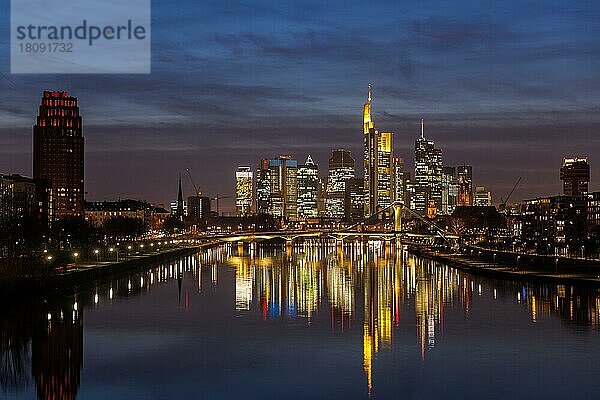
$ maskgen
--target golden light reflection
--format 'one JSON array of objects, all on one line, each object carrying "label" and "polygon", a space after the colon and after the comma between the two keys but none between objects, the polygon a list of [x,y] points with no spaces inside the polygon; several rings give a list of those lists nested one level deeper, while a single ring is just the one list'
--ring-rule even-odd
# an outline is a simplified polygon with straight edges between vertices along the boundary
[{"label": "golden light reflection", "polygon": [[[260,311],[264,320],[305,318],[307,325],[322,318],[330,324],[331,334],[336,335],[362,327],[362,363],[369,395],[375,388],[376,375],[373,368],[378,352],[389,351],[398,343],[402,327],[416,328],[414,344],[415,356],[426,362],[427,353],[438,347],[445,328],[445,310],[449,308],[464,314],[464,321],[470,320],[473,300],[484,301],[500,307],[503,302],[514,303],[528,312],[533,323],[557,313],[568,321],[584,321],[596,326],[600,318],[600,296],[584,298],[562,286],[530,286],[509,282],[499,286],[432,261],[411,255],[401,246],[389,246],[378,240],[337,242],[333,240],[308,240],[298,243],[265,246],[257,245],[253,257],[241,251],[235,256],[230,249],[224,252],[224,263],[235,267],[235,306],[239,312]],[[207,265],[216,278],[216,263]]]}]

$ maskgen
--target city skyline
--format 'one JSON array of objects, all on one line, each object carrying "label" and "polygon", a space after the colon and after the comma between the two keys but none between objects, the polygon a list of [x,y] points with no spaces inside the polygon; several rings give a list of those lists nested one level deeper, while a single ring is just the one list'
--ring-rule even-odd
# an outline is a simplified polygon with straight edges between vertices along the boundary
[{"label": "city skyline", "polygon": [[[232,191],[230,187],[220,191],[213,190],[209,187],[198,185],[198,186],[191,180],[185,180],[183,185],[184,189],[184,195],[187,196],[191,194],[195,195],[197,190],[202,193],[208,193],[211,197],[213,193],[219,196],[225,200],[221,202],[221,211],[232,214],[236,212],[236,202],[235,197],[236,193],[235,186],[235,177],[233,180],[234,189]],[[141,197],[139,193],[131,193],[130,195],[107,197],[100,199],[93,196],[89,196],[86,188],[86,200],[97,201],[106,201],[118,199],[123,198],[133,198],[138,199],[149,200],[146,198]],[[163,192],[158,195],[159,199],[158,201],[151,198],[150,201],[156,204],[166,205],[175,203],[173,202],[174,197],[169,193]],[[396,156],[404,160],[405,159],[411,160],[410,153],[408,156],[402,151],[406,150],[402,147],[402,149],[398,151],[393,150],[390,154],[392,162]],[[423,140],[424,124],[424,119],[420,117],[419,124],[419,131],[417,139],[414,143],[419,143],[419,140]],[[512,198],[513,202],[521,202],[530,199],[536,198],[542,196],[549,194],[532,193],[531,195],[520,199]],[[476,173],[471,184],[477,184],[477,186],[481,186],[485,184],[486,188],[492,186],[478,178]],[[493,200],[492,204],[500,204],[503,197],[503,195],[499,193],[495,193],[499,196],[497,197],[494,196],[493,191],[489,191]],[[403,165],[406,171],[414,171],[413,167],[416,167],[414,163],[414,159],[405,164],[403,160]],[[373,85],[369,84],[368,97],[368,105],[371,106],[372,94],[372,86]],[[176,171],[179,180],[178,189],[180,192],[182,186],[181,175],[182,171]],[[575,156],[576,160],[581,155],[568,155],[570,156],[564,156],[560,159],[563,163],[572,156]],[[68,93],[61,91],[50,91],[44,90],[42,93],[45,97],[46,93]],[[591,179],[589,183],[591,187],[589,191],[593,193],[595,185]],[[382,131],[381,135],[390,135],[390,142],[391,144],[391,139],[394,134],[393,132],[388,133]],[[327,173],[319,173],[319,178],[327,178]],[[239,165],[232,165],[231,168],[235,175],[235,169],[239,168]],[[343,151],[348,151],[352,155],[355,153],[348,147]],[[362,176],[359,168],[356,169],[357,176]],[[202,174],[201,179],[205,180],[207,176]],[[587,160],[591,157],[585,155],[583,159]],[[120,188],[113,188],[113,193],[114,191],[118,192]],[[369,118],[371,118],[370,114],[371,112],[371,107],[369,107]],[[467,165],[469,161],[465,161],[462,165]],[[78,100],[77,96],[74,96],[75,101],[79,101]],[[186,171],[189,175],[189,168],[186,168]],[[336,151],[333,148],[327,151]],[[311,154],[307,154],[308,157],[312,157]],[[592,168],[588,163],[588,169]],[[559,178],[562,180],[562,172]],[[223,192],[227,194],[226,196],[223,196]],[[86,148],[86,159],[87,157],[87,150]],[[20,170],[16,173],[22,173]],[[290,157],[296,158],[295,155]],[[377,129],[378,135],[380,131]],[[558,194],[559,192],[550,194]],[[440,205],[438,205],[438,209],[440,209]],[[373,129],[377,128],[374,125]],[[362,149],[363,153],[366,150]],[[11,173],[15,173],[14,171],[9,172]],[[363,126],[365,123],[363,120]],[[285,151],[281,152],[285,154]],[[321,153],[318,150],[317,153]],[[554,168],[554,169],[556,173],[556,168]],[[527,175],[524,172],[523,175]],[[167,199],[164,202],[163,199]],[[363,114],[365,112],[363,109]],[[448,157],[451,159],[453,157]],[[444,162],[444,167],[446,164]],[[519,190],[514,190],[517,192]],[[257,164],[260,165],[260,162]],[[318,161],[316,164],[318,165]]]},{"label": "city skyline", "polygon": [[[87,144],[86,184],[91,200],[138,197],[165,204],[175,195],[177,173],[188,168],[195,172],[199,185],[221,193],[231,193],[231,173],[237,165],[251,165],[256,158],[291,153],[300,160],[310,153],[318,164],[325,165],[331,148],[347,148],[359,156],[362,144],[354,139],[366,83],[372,81],[377,92],[376,121],[395,134],[395,149],[408,155],[418,132],[418,118],[425,117],[430,138],[443,145],[449,166],[470,163],[497,200],[508,192],[517,177],[523,175],[523,184],[515,190],[515,199],[561,192],[555,169],[563,157],[594,154],[598,149],[590,139],[600,124],[597,115],[597,69],[593,68],[600,52],[593,34],[598,31],[599,6],[594,3],[505,2],[495,5],[462,3],[450,5],[440,1],[416,4],[380,3],[364,8],[357,3],[344,4],[345,18],[337,17],[340,3],[310,4],[310,14],[291,2],[264,3],[260,12],[242,12],[256,6],[182,3],[176,11],[161,2],[154,4],[153,73],[147,76],[110,75],[88,76],[14,76],[8,74],[8,49],[1,45],[0,88],[5,95],[0,101],[0,171],[30,175],[31,127],[39,93],[45,89],[65,90],[80,98]],[[382,33],[370,34],[368,20],[377,20]],[[593,179],[597,162],[590,156],[592,182],[590,190],[599,190]],[[230,164],[214,150],[229,154]],[[175,33],[168,28],[175,22],[181,28]],[[0,20],[8,30],[7,12]],[[184,179],[184,191],[193,191]],[[409,169],[413,160],[405,156]],[[493,158],[486,151],[493,146]],[[210,22],[203,15],[213,15]]]}]

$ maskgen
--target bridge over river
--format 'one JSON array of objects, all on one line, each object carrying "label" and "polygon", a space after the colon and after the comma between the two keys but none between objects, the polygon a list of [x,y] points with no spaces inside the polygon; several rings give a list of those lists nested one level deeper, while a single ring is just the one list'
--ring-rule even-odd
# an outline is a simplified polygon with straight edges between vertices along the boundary
[{"label": "bridge over river", "polygon": [[[308,239],[312,238],[325,239],[334,239],[338,242],[367,240],[371,239],[404,244],[415,243],[432,243],[437,239],[442,239],[447,245],[455,246],[459,237],[443,230],[428,219],[422,216],[400,202],[394,202],[389,206],[384,208],[360,221],[341,230],[324,229],[306,230],[287,230],[271,232],[239,232],[231,234],[212,236],[224,241],[233,242],[253,242],[277,239],[284,239],[288,245],[299,239]],[[365,223],[389,211],[393,209],[394,225],[394,230],[365,230]],[[414,233],[401,229],[404,214],[408,214],[424,223],[431,228],[431,233]]]}]

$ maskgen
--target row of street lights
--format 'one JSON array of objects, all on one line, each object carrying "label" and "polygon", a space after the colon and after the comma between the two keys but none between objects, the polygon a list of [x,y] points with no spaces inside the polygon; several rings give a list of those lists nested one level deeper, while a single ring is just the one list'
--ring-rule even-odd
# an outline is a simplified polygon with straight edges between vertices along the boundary
[{"label": "row of street lights", "polygon": [[[149,243],[149,248],[153,251],[159,251],[161,246],[167,246],[182,243],[191,243],[195,240],[184,239],[180,240],[174,239],[176,240],[168,240]],[[115,253],[115,261],[118,262],[119,260],[119,255],[120,251],[118,247],[114,246],[112,246],[107,249],[110,254]],[[101,255],[102,253],[101,249],[96,248],[92,251],[96,257],[96,262],[100,262]],[[52,255],[48,254],[48,250],[44,250],[45,255],[45,259],[50,263],[54,258]],[[129,244],[126,246],[127,254],[128,257],[134,248],[134,244]],[[80,256],[80,252],[73,252],[72,257],[76,263]],[[145,243],[140,243],[138,246],[138,251],[142,252],[145,247]],[[117,242],[117,246],[120,244]]]}]

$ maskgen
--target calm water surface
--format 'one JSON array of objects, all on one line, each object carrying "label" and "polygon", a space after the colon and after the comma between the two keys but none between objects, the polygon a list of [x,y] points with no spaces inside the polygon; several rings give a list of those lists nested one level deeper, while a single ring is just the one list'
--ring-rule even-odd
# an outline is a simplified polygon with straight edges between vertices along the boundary
[{"label": "calm water surface", "polygon": [[303,242],[290,251],[279,245],[222,246],[167,265],[155,266],[142,273],[103,282],[74,294],[52,297],[28,306],[3,305],[0,315],[1,343],[0,398],[15,399],[320,399],[335,399],[539,398],[550,399],[600,397],[600,338],[599,331],[600,293],[595,289],[492,280],[459,272],[448,267],[387,248],[379,242],[341,247],[321,242]]}]

